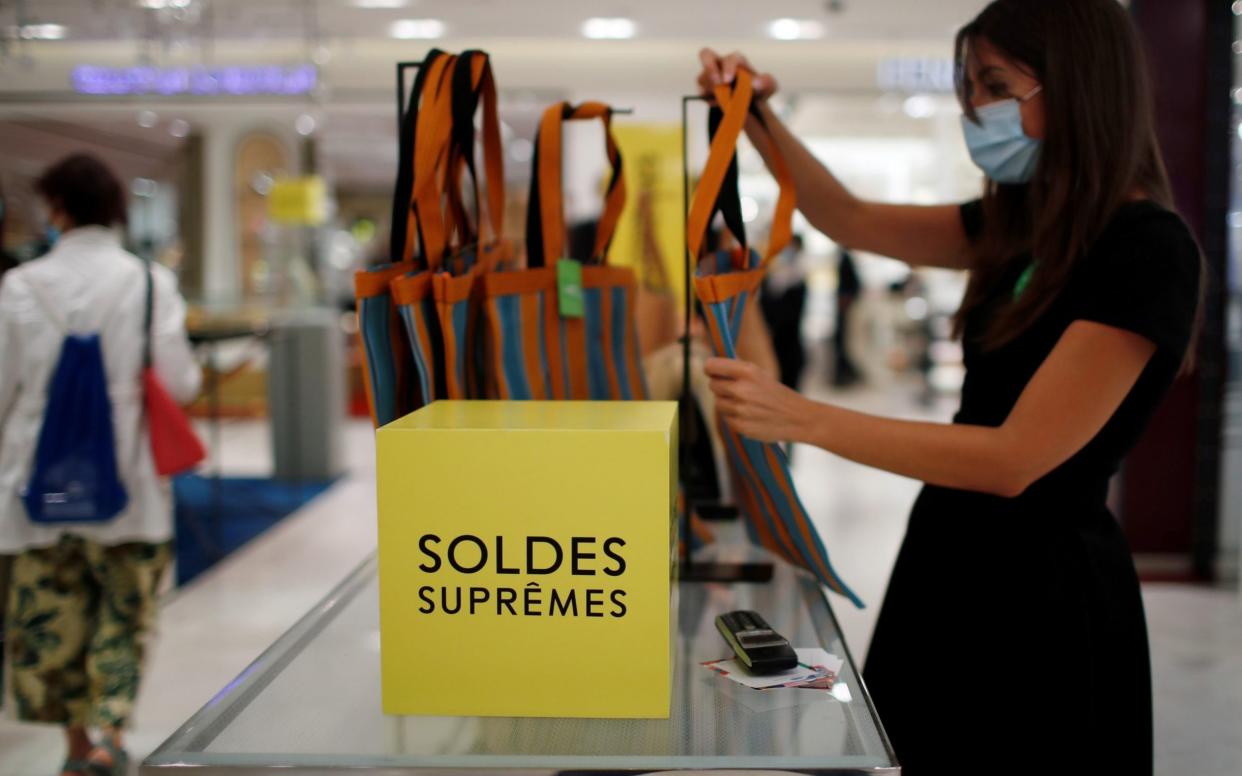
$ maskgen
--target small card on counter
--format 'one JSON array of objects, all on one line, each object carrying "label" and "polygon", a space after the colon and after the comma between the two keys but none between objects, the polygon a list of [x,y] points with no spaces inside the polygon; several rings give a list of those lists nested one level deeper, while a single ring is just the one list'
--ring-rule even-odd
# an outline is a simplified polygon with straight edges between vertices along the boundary
[{"label": "small card on counter", "polygon": [[799,663],[795,668],[782,672],[764,675],[756,675],[749,673],[736,657],[704,662],[703,666],[723,677],[752,689],[795,688],[831,690],[843,663],[842,659],[821,648],[795,648]]}]

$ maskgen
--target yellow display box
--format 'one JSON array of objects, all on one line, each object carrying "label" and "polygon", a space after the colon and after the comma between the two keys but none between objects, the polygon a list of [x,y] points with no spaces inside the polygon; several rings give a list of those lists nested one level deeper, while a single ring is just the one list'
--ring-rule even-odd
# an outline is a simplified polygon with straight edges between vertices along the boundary
[{"label": "yellow display box", "polygon": [[439,401],[385,426],[377,431],[380,613],[383,710],[389,714],[546,717],[665,718],[669,715],[676,612],[676,554],[677,410],[675,402],[551,402]]}]

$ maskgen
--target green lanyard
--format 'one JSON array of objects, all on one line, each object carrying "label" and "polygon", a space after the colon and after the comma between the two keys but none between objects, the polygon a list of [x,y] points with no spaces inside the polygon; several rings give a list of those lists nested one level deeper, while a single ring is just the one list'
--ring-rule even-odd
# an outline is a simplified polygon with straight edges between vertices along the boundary
[{"label": "green lanyard", "polygon": [[1036,262],[1032,261],[1020,275],[1015,283],[1013,291],[1013,298],[1015,301],[1019,299],[1029,284],[1036,267]]}]

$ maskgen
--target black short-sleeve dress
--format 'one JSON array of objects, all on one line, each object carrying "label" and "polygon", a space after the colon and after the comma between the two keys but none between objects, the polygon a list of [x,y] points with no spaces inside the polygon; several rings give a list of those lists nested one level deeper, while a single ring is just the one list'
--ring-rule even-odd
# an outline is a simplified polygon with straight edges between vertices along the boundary
[{"label": "black short-sleeve dress", "polygon": [[[1196,243],[1179,216],[1147,200],[1122,205],[1080,264],[1059,297],[1034,325],[1008,344],[987,352],[976,342],[989,317],[1011,294],[1028,261],[1013,261],[1011,282],[967,320],[964,340],[965,382],[955,423],[1000,426],[1029,381],[1071,322],[1089,320],[1137,333],[1156,344],[1155,354],[1109,422],[1082,450],[1015,499],[928,485],[915,503],[868,654],[864,676],[906,774],[1010,773],[1014,772],[1151,774],[1152,767],[1152,706],[1148,644],[1138,582],[1126,540],[1105,503],[1109,480],[1142,431],[1178,372],[1191,336],[1198,299],[1200,260]],[[961,207],[968,236],[980,233],[982,209],[977,201]]]}]

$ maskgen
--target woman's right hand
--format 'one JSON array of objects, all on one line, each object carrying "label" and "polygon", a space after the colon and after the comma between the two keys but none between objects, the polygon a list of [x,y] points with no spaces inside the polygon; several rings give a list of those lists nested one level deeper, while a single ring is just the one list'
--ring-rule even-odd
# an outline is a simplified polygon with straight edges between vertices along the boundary
[{"label": "woman's right hand", "polygon": [[703,48],[699,53],[702,69],[697,80],[701,93],[711,98],[714,86],[731,83],[739,69],[744,69],[753,74],[754,99],[765,100],[777,92],[778,84],[771,74],[757,72],[742,53],[734,52],[723,56],[709,48]]}]

